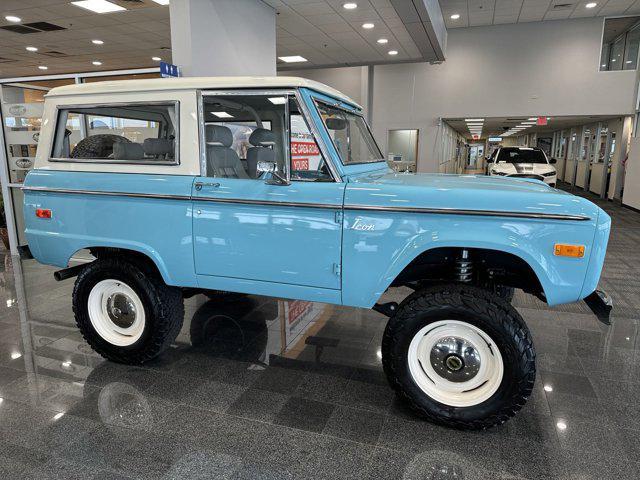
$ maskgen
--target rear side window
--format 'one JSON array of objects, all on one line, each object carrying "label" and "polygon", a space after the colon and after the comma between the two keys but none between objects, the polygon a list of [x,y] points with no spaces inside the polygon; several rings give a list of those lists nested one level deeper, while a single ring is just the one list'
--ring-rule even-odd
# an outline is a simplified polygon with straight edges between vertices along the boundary
[{"label": "rear side window", "polygon": [[108,105],[85,107],[64,107],[59,109],[51,161],[92,161],[106,163],[131,163],[178,164],[178,106],[176,102],[167,104],[150,104]]}]

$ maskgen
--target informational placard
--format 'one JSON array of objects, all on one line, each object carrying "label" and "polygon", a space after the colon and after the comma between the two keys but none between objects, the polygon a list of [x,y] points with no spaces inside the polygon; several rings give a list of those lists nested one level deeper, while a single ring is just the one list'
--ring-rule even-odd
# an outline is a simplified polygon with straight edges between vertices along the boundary
[{"label": "informational placard", "polygon": [[180,77],[180,71],[178,66],[164,62],[160,62],[160,72],[162,77]]}]

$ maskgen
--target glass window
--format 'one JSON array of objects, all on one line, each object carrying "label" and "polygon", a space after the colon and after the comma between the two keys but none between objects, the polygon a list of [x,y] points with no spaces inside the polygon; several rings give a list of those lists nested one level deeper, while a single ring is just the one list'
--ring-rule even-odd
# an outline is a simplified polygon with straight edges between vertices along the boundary
[{"label": "glass window", "polygon": [[323,181],[332,180],[331,175],[305,119],[294,97],[279,95],[222,95],[220,96],[205,96],[203,100],[203,109],[205,137],[205,153],[207,165],[207,175],[226,178],[267,180],[270,174],[258,170],[258,162],[274,163],[276,172],[282,177],[286,177],[288,172],[291,181]]},{"label": "glass window", "polygon": [[371,134],[367,125],[362,116],[354,113],[319,102],[317,106],[323,121],[344,165],[350,165],[364,163],[380,162],[384,160],[383,156]]},{"label": "glass window", "polygon": [[177,113],[175,104],[166,105],[133,104],[129,105],[105,105],[97,107],[72,107],[59,109],[52,159],[111,161],[133,163],[139,162],[148,163],[177,163]]},{"label": "glass window", "polygon": [[633,70],[637,68],[638,52],[640,44],[640,26],[636,26],[628,32],[626,36],[625,56],[623,65],[625,70]]},{"label": "glass window", "polygon": [[544,164],[548,163],[546,158],[542,150],[535,148],[504,147],[500,149],[497,159],[497,163],[529,163]]}]

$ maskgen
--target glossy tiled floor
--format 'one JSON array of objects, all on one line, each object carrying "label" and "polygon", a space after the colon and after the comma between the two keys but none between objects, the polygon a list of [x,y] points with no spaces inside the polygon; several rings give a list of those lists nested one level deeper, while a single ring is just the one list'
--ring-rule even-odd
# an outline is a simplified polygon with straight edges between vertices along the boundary
[{"label": "glossy tiled floor", "polygon": [[197,478],[250,479],[323,478],[430,479],[553,478],[574,479],[637,478],[640,465],[640,342],[638,332],[640,303],[640,214],[605,203],[615,222],[602,284],[616,301],[614,327],[605,327],[580,303],[551,310],[537,300],[519,292],[514,302],[533,332],[538,353],[539,377],[531,401],[515,419],[491,431],[470,433],[444,429],[417,419],[393,397],[380,366],[380,342],[386,319],[370,311],[252,297],[218,304],[201,295],[188,300],[184,327],[176,343],[161,359],[140,369],[109,363],[92,353],[75,328],[69,303],[73,280],[54,283],[51,269],[26,260],[15,264],[6,256],[0,279],[0,478],[116,479],[121,478]]}]

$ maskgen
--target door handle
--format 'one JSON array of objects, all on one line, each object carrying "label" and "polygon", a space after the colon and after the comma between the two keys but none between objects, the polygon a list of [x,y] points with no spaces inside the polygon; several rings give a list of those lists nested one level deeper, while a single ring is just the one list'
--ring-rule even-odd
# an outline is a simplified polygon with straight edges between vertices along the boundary
[{"label": "door handle", "polygon": [[197,191],[201,191],[203,187],[209,187],[216,188],[220,187],[220,183],[214,183],[200,182],[196,182],[195,184],[195,188]]}]

